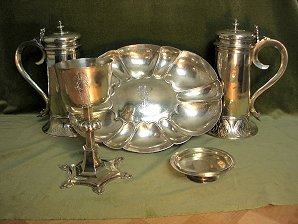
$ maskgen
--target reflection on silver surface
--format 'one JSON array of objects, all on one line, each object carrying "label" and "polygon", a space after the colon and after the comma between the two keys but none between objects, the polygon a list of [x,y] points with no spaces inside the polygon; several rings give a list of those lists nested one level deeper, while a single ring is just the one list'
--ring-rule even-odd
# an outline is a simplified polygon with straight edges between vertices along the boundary
[{"label": "reflection on silver surface", "polygon": [[[112,81],[110,92],[111,96],[109,100],[111,106],[99,111],[95,112],[94,116],[101,116],[105,123],[102,128],[95,132],[96,140],[102,142],[109,147],[115,149],[123,148],[126,150],[141,153],[148,153],[160,151],[170,147],[174,144],[179,144],[185,142],[192,136],[196,136],[201,135],[207,132],[215,125],[219,118],[221,111],[221,107],[222,87],[213,68],[201,57],[193,53],[186,51],[181,51],[172,47],[162,47],[154,45],[144,44],[137,44],[110,51],[99,57],[109,57],[113,59],[112,67],[113,73]],[[76,118],[71,118],[72,123],[76,122]]]},{"label": "reflection on silver surface", "polygon": [[[281,42],[265,37],[260,39],[258,35],[259,31],[256,26],[256,33],[238,29],[239,23],[235,19],[234,29],[223,30],[217,33],[217,39],[215,43],[217,55],[217,71],[223,85],[224,89],[223,106],[222,113],[219,123],[208,133],[211,135],[219,138],[232,139],[239,139],[254,136],[258,130],[257,125],[250,119],[251,115],[258,119],[260,118],[260,114],[256,111],[254,103],[257,98],[277,82],[283,75],[287,66],[288,60],[288,56],[286,48]],[[260,88],[256,92],[252,94],[251,88],[250,73],[252,62],[260,69],[266,69],[270,66],[261,63],[258,57],[260,52],[263,48],[271,46],[277,49],[280,54],[280,66],[275,75]]]},{"label": "reflection on silver surface", "polygon": [[170,163],[174,169],[181,173],[185,174],[190,179],[194,181],[202,183],[207,182],[211,182],[217,180],[221,174],[232,168],[234,165],[234,160],[232,156],[226,152],[222,150],[214,148],[207,147],[203,148],[202,146],[198,148],[190,148],[177,152],[171,156]]},{"label": "reflection on silver surface", "polygon": [[105,123],[105,117],[101,120],[97,119],[100,117],[93,118],[93,108],[96,104],[103,108],[109,104],[105,103],[109,97],[110,85],[112,70],[112,59],[100,58],[81,58],[60,62],[55,64],[55,68],[61,92],[62,99],[70,115],[76,117],[77,112],[81,112],[82,117],[76,120],[76,128],[85,133],[86,143],[83,147],[83,160],[77,164],[65,165],[59,166],[63,171],[67,172],[67,179],[61,184],[60,188],[68,188],[77,185],[85,185],[91,187],[94,192],[98,194],[104,192],[104,187],[110,182],[118,178],[125,179],[132,177],[127,173],[118,169],[119,164],[124,158],[120,157],[110,160],[102,159],[99,155],[99,146],[95,143],[94,132],[102,127],[101,122]]},{"label": "reflection on silver surface", "polygon": [[[21,43],[18,47],[15,54],[15,63],[18,70],[23,77],[43,98],[46,104],[46,108],[40,113],[40,116],[45,116],[49,115],[49,119],[46,124],[42,128],[42,130],[49,135],[58,136],[76,137],[78,136],[69,123],[68,114],[64,104],[61,98],[61,90],[59,87],[57,78],[54,67],[54,64],[62,61],[79,58],[80,38],[80,34],[63,30],[63,26],[61,21],[59,21],[58,30],[51,34],[45,36],[45,28],[40,30],[40,37],[32,40]],[[22,54],[24,49],[33,46],[39,47],[43,57],[35,64],[39,65],[46,61],[47,67],[48,92],[47,95],[31,77],[24,68],[22,62]]]}]

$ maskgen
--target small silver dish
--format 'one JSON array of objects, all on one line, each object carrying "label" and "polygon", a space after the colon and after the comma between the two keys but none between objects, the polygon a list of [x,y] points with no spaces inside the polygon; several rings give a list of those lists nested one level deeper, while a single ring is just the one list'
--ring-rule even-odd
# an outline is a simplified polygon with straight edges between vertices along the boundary
[{"label": "small silver dish", "polygon": [[188,148],[178,152],[172,155],[170,159],[170,163],[174,169],[181,173],[185,174],[190,180],[201,183],[216,181],[220,175],[233,168],[234,164],[234,159],[231,155],[224,151],[219,149],[208,147],[200,147],[196,148]]}]

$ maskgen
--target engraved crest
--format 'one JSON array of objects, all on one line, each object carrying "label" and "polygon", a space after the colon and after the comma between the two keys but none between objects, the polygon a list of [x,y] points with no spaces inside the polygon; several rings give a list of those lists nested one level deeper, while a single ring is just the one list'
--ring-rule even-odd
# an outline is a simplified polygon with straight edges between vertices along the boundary
[{"label": "engraved crest", "polygon": [[87,76],[83,73],[82,72],[78,72],[74,77],[73,79],[75,84],[75,87],[74,87],[78,92],[79,97],[83,105],[86,105],[90,104],[89,94],[88,90],[89,88],[89,84]]},{"label": "engraved crest", "polygon": [[137,91],[138,95],[142,102],[141,101],[141,106],[142,108],[146,107],[149,103],[149,95],[152,90],[153,89],[145,85],[140,85],[139,87],[138,85]]}]

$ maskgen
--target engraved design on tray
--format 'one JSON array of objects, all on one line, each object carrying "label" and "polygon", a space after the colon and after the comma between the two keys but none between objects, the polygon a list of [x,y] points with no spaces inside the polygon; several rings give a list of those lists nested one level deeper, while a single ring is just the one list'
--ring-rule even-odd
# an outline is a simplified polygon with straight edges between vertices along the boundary
[{"label": "engraved design on tray", "polygon": [[[216,123],[220,117],[222,106],[221,98],[223,93],[221,85],[213,68],[200,56],[188,51],[181,51],[175,48],[167,46],[162,47],[148,44],[136,44],[109,51],[99,57],[108,57],[113,59],[112,66],[113,74],[111,79],[110,96],[109,100],[99,108],[94,108],[94,115],[102,122],[102,127],[95,132],[96,142],[102,142],[107,146],[114,149],[122,148],[128,151],[143,153],[149,153],[161,151],[170,147],[175,144],[180,144],[185,142],[193,136],[199,136],[209,131]],[[76,123],[76,115],[70,118],[72,123]]]}]

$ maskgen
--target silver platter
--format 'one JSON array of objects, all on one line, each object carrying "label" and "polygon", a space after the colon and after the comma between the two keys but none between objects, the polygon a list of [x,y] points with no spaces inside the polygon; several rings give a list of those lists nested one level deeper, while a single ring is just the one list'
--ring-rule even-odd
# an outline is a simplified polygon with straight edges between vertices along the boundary
[{"label": "silver platter", "polygon": [[[113,75],[111,81],[110,99],[100,108],[95,108],[95,115],[102,123],[102,127],[94,133],[97,142],[102,142],[107,146],[113,149],[118,149],[122,148],[128,151],[143,153],[157,152],[168,148],[175,144],[183,143],[192,137],[201,135],[209,131],[216,123],[220,116],[222,108],[221,98],[223,94],[222,87],[213,68],[201,57],[189,51],[181,51],[175,48],[167,46],[159,46],[147,44],[136,44],[109,51],[99,57],[112,57]],[[69,119],[75,128],[77,120],[75,115]],[[80,131],[76,129],[81,135]]]},{"label": "silver platter", "polygon": [[189,148],[176,153],[171,156],[170,163],[174,169],[181,173],[185,174],[188,178],[196,182],[204,183],[205,182],[210,182],[214,181],[218,179],[220,175],[229,170],[234,166],[234,160],[232,156],[226,152],[222,150],[214,148],[207,147],[203,148],[202,146],[197,148]]}]

